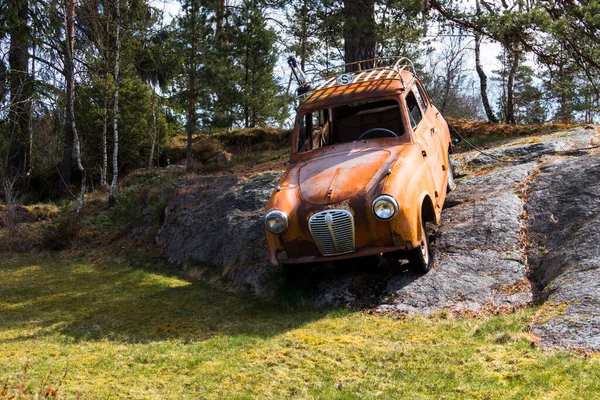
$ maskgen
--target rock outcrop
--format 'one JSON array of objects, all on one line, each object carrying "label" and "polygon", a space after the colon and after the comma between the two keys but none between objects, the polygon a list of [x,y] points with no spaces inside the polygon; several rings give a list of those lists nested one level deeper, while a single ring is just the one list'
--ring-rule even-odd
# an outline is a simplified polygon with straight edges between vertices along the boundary
[{"label": "rock outcrop", "polygon": [[600,352],[600,161],[599,153],[577,157],[567,157],[550,160],[542,166],[531,186],[527,204],[530,252],[529,259],[532,280],[538,284],[541,300],[545,302],[533,326],[533,333],[539,336],[543,347],[584,348]]},{"label": "rock outcrop", "polygon": [[523,210],[522,195],[525,189],[525,183],[535,168],[534,162],[513,167],[499,168],[487,174],[471,178],[463,178],[455,191],[448,196],[442,222],[436,235],[438,261],[436,267],[422,277],[409,274],[398,275],[388,282],[387,291],[392,296],[387,304],[377,307],[381,311],[403,311],[411,313],[428,313],[443,307],[458,311],[470,310],[476,312],[483,308],[518,307],[528,304],[532,299],[531,290],[525,279],[526,274],[525,251],[522,236],[524,227],[521,217]]},{"label": "rock outcrop", "polygon": [[165,210],[164,222],[157,235],[157,244],[165,249],[170,262],[198,271],[210,273],[211,277],[224,276],[237,286],[248,286],[256,293],[260,292],[276,270],[267,260],[266,243],[264,228],[264,207],[281,173],[263,173],[246,180],[233,176],[200,177],[188,180],[178,187],[167,189],[168,205]]},{"label": "rock outcrop", "polygon": [[[407,271],[404,263],[387,263],[370,258],[305,269],[312,299],[322,304],[367,307],[380,312],[427,313],[440,309],[448,309],[460,313],[507,311],[530,303],[537,298],[545,302],[532,328],[544,347],[580,347],[600,351],[600,315],[597,311],[600,299],[600,232],[600,184],[600,153],[590,148],[600,140],[593,126],[532,138],[527,138],[480,153],[472,152],[457,155],[458,187],[447,199],[441,225],[434,231],[433,238],[437,262],[434,269],[424,276]],[[170,261],[183,266],[192,275],[221,280],[261,295],[273,294],[280,282],[280,269],[267,263],[264,228],[264,207],[281,173],[269,172],[245,178],[226,176],[193,178],[168,191],[169,204],[156,242],[165,249]]]}]

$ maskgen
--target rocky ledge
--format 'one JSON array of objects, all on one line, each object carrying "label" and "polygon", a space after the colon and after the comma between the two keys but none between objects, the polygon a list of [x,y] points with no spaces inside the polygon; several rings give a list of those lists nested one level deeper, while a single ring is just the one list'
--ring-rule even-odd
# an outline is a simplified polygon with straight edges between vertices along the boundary
[{"label": "rocky ledge", "polygon": [[[549,135],[525,138],[481,153],[473,151],[455,156],[458,177],[458,188],[448,196],[441,225],[433,231],[436,261],[435,268],[426,275],[418,275],[406,270],[406,263],[391,263],[369,258],[339,264],[306,268],[304,285],[311,286],[306,295],[318,303],[334,306],[367,307],[381,313],[427,313],[444,309],[460,314],[506,312],[538,300],[544,302],[532,326],[543,347],[581,348],[592,351],[600,351],[600,316],[598,310],[600,279],[600,220],[598,216],[600,197],[600,153],[594,147],[600,144],[598,128],[583,127]],[[281,173],[276,171],[243,178],[234,176],[197,177],[169,190],[164,222],[157,237],[157,243],[165,249],[170,261],[181,266],[192,276],[247,289],[259,295],[270,296],[284,285],[279,268],[271,266],[267,261],[263,222],[265,204]]]}]

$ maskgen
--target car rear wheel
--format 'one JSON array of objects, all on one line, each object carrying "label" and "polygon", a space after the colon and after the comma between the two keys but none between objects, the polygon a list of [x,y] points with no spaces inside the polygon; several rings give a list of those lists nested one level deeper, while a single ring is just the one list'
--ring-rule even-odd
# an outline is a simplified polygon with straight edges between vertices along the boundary
[{"label": "car rear wheel", "polygon": [[415,272],[422,273],[426,273],[432,269],[433,263],[433,253],[430,244],[425,223],[422,221],[422,236],[420,245],[414,249],[409,251],[408,257],[412,268]]},{"label": "car rear wheel", "polygon": [[456,185],[455,181],[454,180],[452,165],[450,157],[450,154],[448,154],[448,167],[447,188],[447,193],[448,193],[455,189]]}]

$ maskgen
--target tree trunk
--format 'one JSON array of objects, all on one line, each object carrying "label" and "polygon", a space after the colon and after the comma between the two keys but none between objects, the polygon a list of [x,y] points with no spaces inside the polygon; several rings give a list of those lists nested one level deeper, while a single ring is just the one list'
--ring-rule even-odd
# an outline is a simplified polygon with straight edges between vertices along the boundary
[{"label": "tree trunk", "polygon": [[[108,38],[105,37],[106,41],[104,57],[105,55],[105,74],[104,87],[105,89],[104,94],[103,117],[102,148],[102,153],[101,176],[100,186],[105,189],[107,185],[108,163],[107,141],[108,123],[108,114],[109,92],[109,49]],[[106,33],[108,36],[109,28],[109,23],[107,17],[106,26]]]},{"label": "tree trunk", "polygon": [[300,60],[300,69],[305,72],[307,53],[308,29],[308,0],[303,0],[301,11],[301,29],[300,48],[300,52],[299,56]]},{"label": "tree trunk", "polygon": [[[193,166],[192,159],[192,148],[193,138],[195,127],[195,101],[191,98],[188,103],[187,123],[186,126],[187,136],[186,159],[186,171],[190,172]],[[190,89],[194,92],[195,84],[195,79],[190,76]]]},{"label": "tree trunk", "polygon": [[78,197],[78,204],[76,212],[79,217],[82,213],[86,186],[86,171],[82,164],[81,151],[81,144],[76,130],[74,106],[75,90],[74,59],[74,52],[75,0],[65,0],[64,7],[64,23],[66,35],[64,54],[64,64],[67,106],[66,111],[66,124],[65,131],[69,131],[73,136],[73,143],[75,150],[76,160],[78,168],[81,173],[81,180],[80,193]]},{"label": "tree trunk", "polygon": [[[245,51],[245,58],[244,63],[245,73],[244,84],[247,90],[248,90],[250,83],[249,71],[250,55],[249,53],[250,51],[249,45],[247,45]],[[250,110],[249,97],[250,96],[246,95],[244,101],[244,110],[245,128],[250,128]]]},{"label": "tree trunk", "polygon": [[15,176],[27,173],[30,167],[29,148],[30,144],[29,131],[31,115],[32,83],[28,74],[28,45],[30,41],[28,30],[28,0],[8,0],[7,5],[7,23],[10,36],[9,58],[10,74],[10,102],[8,119],[9,135],[9,140],[5,163],[5,168],[8,173]]},{"label": "tree trunk", "polygon": [[518,69],[519,63],[519,58],[517,52],[513,51],[508,51],[511,57],[510,61],[511,65],[508,76],[507,83],[507,95],[506,102],[505,119],[505,123],[512,124],[516,124],[514,113],[514,82],[516,74]]},{"label": "tree trunk", "polygon": [[119,171],[118,166],[118,147],[119,143],[118,126],[118,119],[119,107],[118,103],[119,97],[119,71],[120,45],[120,1],[117,0],[116,5],[116,17],[115,40],[115,57],[114,80],[114,109],[113,122],[114,134],[113,157],[113,174],[109,192],[109,208],[115,205],[115,192],[118,179],[118,175]]},{"label": "tree trunk", "polygon": [[65,127],[62,164],[61,169],[61,176],[62,192],[67,191],[70,184],[71,170],[71,165],[73,153],[73,146],[75,138],[73,109],[70,105],[73,100],[74,94],[74,65],[73,58],[74,22],[74,1],[66,0],[64,6],[65,29],[66,37],[64,52],[64,61],[63,70],[66,86],[66,94],[67,104],[65,116]]},{"label": "tree trunk", "polygon": [[[157,130],[157,136],[156,149],[157,167],[160,167],[160,131]],[[161,109],[161,97],[158,97],[157,105],[157,109],[159,113]]]},{"label": "tree trunk", "polygon": [[452,65],[448,62],[446,70],[446,75],[444,80],[443,91],[442,99],[440,107],[440,112],[444,113],[446,109],[448,102],[451,88],[453,81]]},{"label": "tree trunk", "polygon": [[475,34],[475,56],[476,70],[479,77],[480,83],[480,90],[481,98],[487,118],[490,123],[498,123],[498,120],[494,114],[492,109],[490,105],[487,93],[487,77],[483,69],[481,64],[480,53],[480,48],[481,36],[477,31]]},{"label": "tree trunk", "polygon": [[229,40],[227,36],[224,31],[224,17],[226,5],[224,0],[218,0],[216,11],[217,35],[223,44],[227,45],[229,44]]},{"label": "tree trunk", "polygon": [[153,131],[150,151],[149,156],[147,170],[151,171],[153,167],[153,163],[154,151],[156,143],[157,135],[157,124],[155,108],[156,98],[156,93],[152,85],[152,98],[151,105],[152,109]]},{"label": "tree trunk", "polygon": [[[375,0],[344,0],[344,25],[343,29],[344,45],[344,53],[345,62],[348,63],[375,58],[376,34],[375,11]],[[372,67],[373,63],[361,63],[363,64],[345,67],[347,72],[355,71],[361,69],[367,69]]]},{"label": "tree trunk", "polygon": [[195,2],[193,2],[191,12],[191,22],[190,49],[188,87],[188,104],[186,130],[187,132],[186,165],[186,171],[190,172],[192,169],[192,147],[193,135],[195,130],[196,114],[196,57],[197,37],[196,20],[198,12],[197,11]]}]

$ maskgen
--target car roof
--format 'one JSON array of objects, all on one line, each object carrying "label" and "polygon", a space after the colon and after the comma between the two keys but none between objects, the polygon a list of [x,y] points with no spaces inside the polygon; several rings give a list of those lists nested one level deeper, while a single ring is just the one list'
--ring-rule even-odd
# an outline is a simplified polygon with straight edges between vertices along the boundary
[{"label": "car roof", "polygon": [[328,108],[340,104],[348,103],[354,101],[366,101],[392,97],[396,97],[404,91],[412,82],[416,77],[412,72],[404,70],[397,74],[382,74],[378,77],[379,74],[368,74],[364,72],[357,72],[351,73],[354,77],[353,83],[347,85],[343,85],[336,82],[336,76],[324,79],[321,85],[307,94],[305,100],[298,108],[297,113],[303,113],[313,109]]}]

